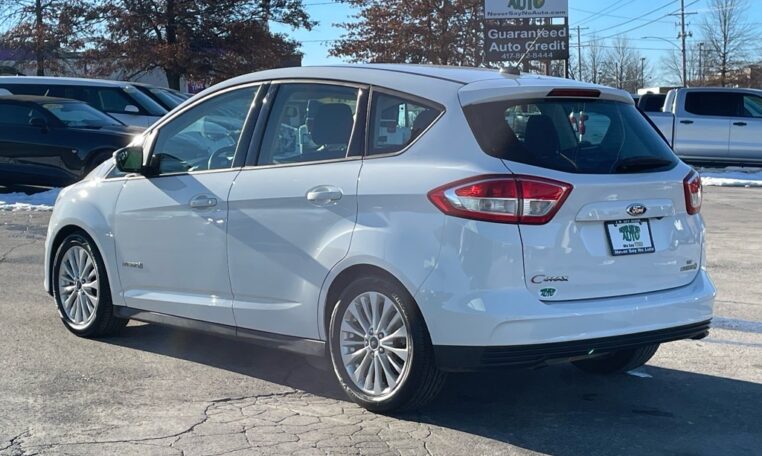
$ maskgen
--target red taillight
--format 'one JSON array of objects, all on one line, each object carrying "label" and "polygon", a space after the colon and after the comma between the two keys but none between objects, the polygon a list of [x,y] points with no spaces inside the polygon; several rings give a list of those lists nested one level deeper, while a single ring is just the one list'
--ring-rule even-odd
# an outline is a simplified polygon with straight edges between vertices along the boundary
[{"label": "red taillight", "polygon": [[457,181],[435,189],[428,193],[429,199],[445,214],[463,218],[502,223],[543,224],[552,219],[572,190],[572,186],[562,182],[531,176],[484,175]]},{"label": "red taillight", "polygon": [[696,214],[700,212],[702,201],[702,187],[700,175],[694,171],[692,171],[684,180],[684,190],[687,213],[690,215]]}]

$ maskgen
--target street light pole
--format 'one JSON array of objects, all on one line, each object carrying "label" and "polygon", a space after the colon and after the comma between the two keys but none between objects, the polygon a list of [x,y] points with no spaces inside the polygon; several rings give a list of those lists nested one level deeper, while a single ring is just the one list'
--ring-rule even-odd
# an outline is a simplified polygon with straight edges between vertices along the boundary
[{"label": "street light pole", "polygon": [[641,88],[645,88],[645,86],[644,67],[646,58],[645,57],[641,57],[640,59],[641,61],[641,69],[640,73],[641,77]]},{"label": "street light pole", "polygon": [[700,42],[699,45],[699,77],[701,85],[704,85],[704,64],[703,60],[704,48],[704,42]]},{"label": "street light pole", "polygon": [[686,87],[688,86],[687,77],[687,70],[686,47],[685,17],[685,9],[684,0],[681,0],[681,31],[680,35],[681,41],[682,65],[682,74],[683,86]]}]

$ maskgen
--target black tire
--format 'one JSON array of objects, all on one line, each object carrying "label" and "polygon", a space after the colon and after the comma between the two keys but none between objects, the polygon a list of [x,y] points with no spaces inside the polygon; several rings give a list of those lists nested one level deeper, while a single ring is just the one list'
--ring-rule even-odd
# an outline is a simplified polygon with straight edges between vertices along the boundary
[{"label": "black tire", "polygon": [[[59,247],[55,255],[52,274],[52,287],[59,314],[66,328],[75,335],[86,338],[96,338],[117,335],[126,325],[129,320],[116,317],[114,313],[107,274],[101,255],[90,239],[81,233],[74,233],[65,238]],[[78,325],[70,319],[65,311],[59,290],[60,272],[65,255],[74,247],[80,247],[86,250],[94,260],[97,270],[99,284],[98,289],[97,303],[95,307],[95,316],[85,324]]]},{"label": "black tire", "polygon": [[610,374],[626,372],[637,368],[645,364],[652,358],[659,348],[659,344],[655,344],[636,348],[618,351],[599,357],[574,361],[574,365],[584,371],[597,374]]},{"label": "black tire", "polygon": [[[344,289],[332,312],[329,328],[328,342],[330,355],[334,371],[341,386],[352,400],[367,410],[380,413],[415,409],[423,406],[432,400],[441,391],[447,375],[437,368],[429,334],[422,316],[414,300],[404,288],[392,281],[382,277],[364,277],[355,280]],[[340,343],[342,318],[347,308],[355,298],[366,292],[378,292],[390,298],[396,303],[410,336],[406,369],[400,376],[401,380],[391,392],[381,397],[375,397],[367,394],[357,387],[344,366],[342,359]]]}]

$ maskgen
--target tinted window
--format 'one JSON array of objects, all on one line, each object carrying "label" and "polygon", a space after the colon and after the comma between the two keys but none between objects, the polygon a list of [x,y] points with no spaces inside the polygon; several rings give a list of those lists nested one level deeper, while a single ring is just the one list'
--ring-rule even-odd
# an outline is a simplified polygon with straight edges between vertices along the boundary
[{"label": "tinted window", "polygon": [[212,169],[221,169],[231,167],[239,138],[246,118],[257,91],[257,87],[242,88],[212,98],[188,110],[160,128],[152,154],[160,158],[160,173],[173,173]]},{"label": "tinted window", "polygon": [[417,138],[440,114],[441,110],[395,96],[382,93],[376,93],[373,98],[371,121],[370,141],[368,155],[391,153],[400,151]]},{"label": "tinted window", "polygon": [[648,112],[661,112],[667,95],[661,94],[643,94],[638,102],[638,107],[642,110]]},{"label": "tinted window", "polygon": [[743,96],[743,115],[746,117],[762,118],[762,97],[748,94]]},{"label": "tinted window", "polygon": [[66,125],[70,127],[97,128],[105,126],[112,126],[123,125],[122,123],[85,103],[75,102],[66,102],[62,103],[47,103],[42,106]]},{"label": "tinted window", "polygon": [[319,84],[283,84],[279,89],[269,116],[258,163],[264,165],[325,160],[346,157],[354,124],[354,117],[357,107],[359,92],[357,88]]},{"label": "tinted window", "polygon": [[709,116],[737,116],[741,96],[735,93],[721,92],[699,92],[691,91],[686,94],[685,110],[690,113],[698,115]]},{"label": "tinted window", "polygon": [[10,92],[15,95],[30,95],[49,96],[49,87],[33,84],[5,84],[0,87],[4,88]]},{"label": "tinted window", "polygon": [[43,117],[39,115],[35,115],[34,109],[28,106],[20,105],[16,104],[0,103],[0,123],[16,125],[29,125],[30,119],[34,117]]},{"label": "tinted window", "polygon": [[566,172],[597,174],[622,173],[671,169],[677,162],[675,156],[664,141],[635,107],[628,104],[603,100],[561,100],[505,101],[480,104],[464,108],[470,126],[483,150],[490,155],[504,159]]}]

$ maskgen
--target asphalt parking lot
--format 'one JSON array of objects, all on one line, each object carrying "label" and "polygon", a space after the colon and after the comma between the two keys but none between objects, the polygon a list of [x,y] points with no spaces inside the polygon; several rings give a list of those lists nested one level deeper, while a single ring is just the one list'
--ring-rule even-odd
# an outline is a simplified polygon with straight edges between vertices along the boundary
[{"label": "asphalt parking lot", "polygon": [[703,213],[707,221],[709,270],[719,289],[714,330],[702,341],[682,341],[663,346],[649,364],[634,374],[600,378],[564,365],[538,370],[452,376],[437,403],[421,411],[390,417],[371,414],[347,401],[333,381],[324,361],[260,348],[243,343],[134,322],[118,337],[99,341],[78,339],[67,332],[59,321],[50,297],[42,289],[43,244],[49,213],[0,212],[0,455],[84,455],[404,454],[554,454],[558,455],[661,454],[753,455],[762,450],[762,228],[762,189],[707,187]]}]

